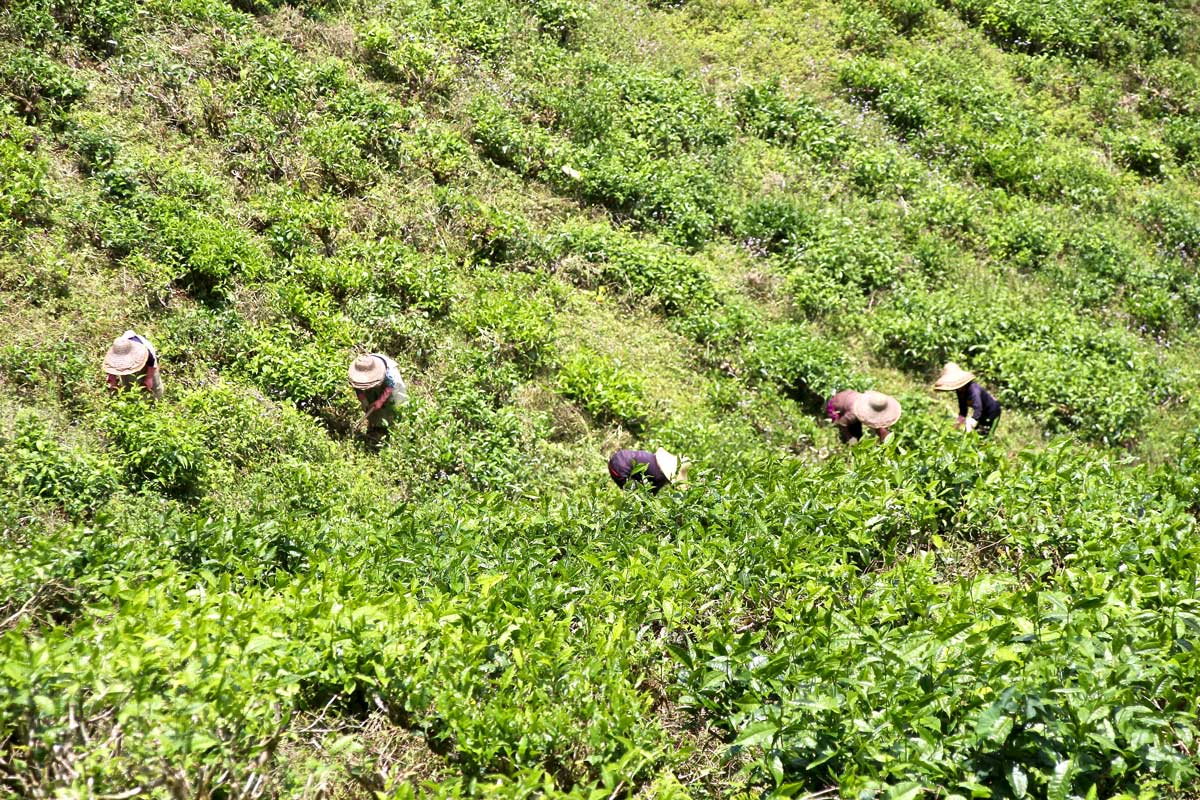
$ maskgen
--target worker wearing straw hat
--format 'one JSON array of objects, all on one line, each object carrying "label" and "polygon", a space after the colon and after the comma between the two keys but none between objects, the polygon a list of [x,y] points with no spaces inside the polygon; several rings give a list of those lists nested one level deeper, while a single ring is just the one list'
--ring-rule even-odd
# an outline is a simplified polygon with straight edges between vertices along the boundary
[{"label": "worker wearing straw hat", "polygon": [[891,428],[900,417],[902,412],[901,404],[894,398],[878,391],[868,391],[858,396],[853,405],[852,413],[865,427],[874,430],[882,442],[887,439]]},{"label": "worker wearing straw hat", "polygon": [[855,390],[843,390],[831,396],[827,401],[826,412],[828,420],[837,427],[840,441],[844,444],[854,444],[862,438],[863,432],[862,422],[854,414],[853,409],[855,403],[861,395]]},{"label": "worker wearing straw hat", "polygon": [[[1001,414],[1001,407],[997,400],[976,382],[972,373],[963,369],[955,363],[949,362],[944,367],[934,386],[936,391],[955,391],[958,399],[958,415],[955,427],[965,427],[967,431],[976,430],[982,437],[990,434]],[[968,407],[974,410],[971,417],[967,416]]]},{"label": "worker wearing straw hat", "polygon": [[355,426],[356,431],[368,426],[371,431],[380,432],[391,423],[397,406],[408,401],[407,389],[393,360],[382,354],[372,353],[359,356],[349,366],[349,382],[354,389],[365,416]]},{"label": "worker wearing straw hat", "polygon": [[131,330],[127,330],[113,342],[106,354],[103,363],[107,385],[112,392],[132,386],[140,386],[156,398],[161,398],[163,394],[163,383],[160,372],[158,358],[154,349],[148,340]]},{"label": "worker wearing straw hat", "polygon": [[648,482],[655,493],[670,483],[681,485],[685,483],[690,461],[686,458],[679,457],[660,447],[653,453],[646,451],[627,449],[617,450],[608,461],[609,474],[620,489],[635,483]]}]

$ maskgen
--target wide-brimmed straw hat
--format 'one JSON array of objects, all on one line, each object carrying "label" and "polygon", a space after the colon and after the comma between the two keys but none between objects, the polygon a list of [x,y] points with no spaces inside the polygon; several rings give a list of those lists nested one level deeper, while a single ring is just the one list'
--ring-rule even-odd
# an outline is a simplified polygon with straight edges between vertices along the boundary
[{"label": "wide-brimmed straw hat", "polygon": [[900,403],[894,397],[875,391],[869,391],[860,395],[854,403],[853,410],[854,416],[865,425],[871,428],[889,427],[900,418],[902,411]]},{"label": "wide-brimmed straw hat", "polygon": [[142,342],[129,337],[136,335],[131,331],[127,331],[115,340],[105,355],[103,367],[108,374],[121,376],[134,374],[141,370],[146,364],[149,358],[149,348]]},{"label": "wide-brimmed straw hat", "polygon": [[668,481],[675,483],[681,483],[685,481],[690,461],[685,457],[678,457],[662,448],[658,448],[655,453],[656,462]]},{"label": "wide-brimmed straw hat", "polygon": [[386,375],[387,368],[383,360],[372,355],[363,355],[356,358],[349,367],[349,382],[356,389],[367,389],[376,386],[382,382]]},{"label": "wide-brimmed straw hat", "polygon": [[951,391],[962,387],[974,380],[974,375],[970,372],[963,369],[957,364],[953,362],[949,362],[944,366],[941,374],[935,383],[935,391]]}]

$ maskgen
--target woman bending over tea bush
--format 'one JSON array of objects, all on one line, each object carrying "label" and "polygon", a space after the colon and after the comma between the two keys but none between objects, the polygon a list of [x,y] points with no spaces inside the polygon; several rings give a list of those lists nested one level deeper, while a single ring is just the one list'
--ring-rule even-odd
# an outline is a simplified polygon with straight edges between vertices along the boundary
[{"label": "woman bending over tea bush", "polygon": [[349,366],[349,382],[354,389],[365,416],[355,426],[356,431],[366,427],[373,433],[383,432],[393,419],[396,407],[408,401],[407,389],[393,360],[382,354],[371,353],[357,357]]},{"label": "woman bending over tea bush", "polygon": [[619,450],[611,456],[608,462],[609,473],[615,483],[622,489],[631,484],[645,482],[650,483],[655,493],[670,483],[685,484],[689,463],[688,459],[675,456],[661,447],[656,452],[625,449]]},{"label": "woman bending over tea bush", "polygon": [[157,354],[148,340],[131,330],[127,330],[115,340],[105,355],[103,366],[106,373],[106,382],[110,391],[115,392],[123,388],[139,386],[156,398],[161,398],[163,394],[163,384],[159,370],[159,364]]},{"label": "woman bending over tea bush", "polygon": [[[989,436],[1001,414],[1002,409],[998,401],[975,381],[972,373],[963,369],[955,363],[950,362],[945,365],[934,387],[936,391],[955,391],[958,399],[958,417],[954,427],[965,427],[968,432],[975,430],[982,436]],[[968,407],[974,410],[971,417],[967,416]]]},{"label": "woman bending over tea bush", "polygon": [[899,418],[902,412],[900,403],[888,395],[874,391],[862,393],[851,390],[843,390],[830,397],[826,406],[827,415],[831,422],[838,427],[840,440],[846,444],[854,444],[862,438],[864,426],[875,431],[881,441],[885,441],[890,432],[890,428]]}]

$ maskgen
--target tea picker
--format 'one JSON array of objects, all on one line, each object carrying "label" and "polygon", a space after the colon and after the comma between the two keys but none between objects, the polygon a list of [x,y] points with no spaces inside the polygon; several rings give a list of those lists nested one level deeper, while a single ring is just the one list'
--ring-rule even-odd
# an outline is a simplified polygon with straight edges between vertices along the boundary
[{"label": "tea picker", "polygon": [[396,407],[408,401],[408,393],[395,362],[385,355],[373,353],[360,356],[351,363],[349,369],[349,382],[354,389],[365,416],[352,428],[356,433],[366,428],[373,432],[383,432],[393,420]]},{"label": "tea picker", "polygon": [[[1001,406],[995,398],[975,381],[972,373],[963,369],[955,363],[949,362],[944,367],[934,386],[935,391],[955,391],[958,399],[958,415],[955,427],[964,427],[968,432],[975,430],[982,436],[989,436],[1002,412]],[[968,407],[974,410],[972,416],[967,416]]]},{"label": "tea picker", "polygon": [[829,421],[837,427],[840,441],[844,444],[854,444],[862,438],[863,432],[862,422],[854,415],[853,408],[855,403],[861,395],[855,390],[843,390],[832,395],[828,400],[826,406],[826,414]]},{"label": "tea picker", "polygon": [[612,455],[608,462],[609,473],[615,483],[622,489],[637,483],[646,482],[650,483],[655,493],[667,485],[673,483],[680,486],[685,484],[690,463],[687,458],[675,455],[660,447],[653,453],[646,451],[627,449],[619,450]]},{"label": "tea picker", "polygon": [[115,392],[124,388],[139,386],[156,398],[161,398],[164,392],[157,354],[149,341],[131,330],[127,330],[113,342],[106,354],[103,363],[103,368],[106,374],[106,383],[110,391]]}]

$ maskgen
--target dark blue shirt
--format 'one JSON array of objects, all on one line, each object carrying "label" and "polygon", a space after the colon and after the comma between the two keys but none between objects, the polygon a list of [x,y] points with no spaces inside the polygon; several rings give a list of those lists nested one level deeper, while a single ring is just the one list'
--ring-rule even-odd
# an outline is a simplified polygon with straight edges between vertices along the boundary
[{"label": "dark blue shirt", "polygon": [[618,451],[611,456],[608,463],[610,475],[620,488],[624,488],[628,481],[649,481],[656,491],[670,483],[659,466],[655,454],[645,451],[624,449]]},{"label": "dark blue shirt", "polygon": [[974,409],[973,417],[977,421],[995,418],[1000,414],[1001,408],[997,400],[976,382],[972,381],[956,390],[959,406],[959,416],[966,417],[968,406]]}]

